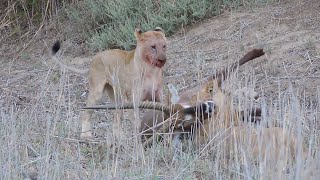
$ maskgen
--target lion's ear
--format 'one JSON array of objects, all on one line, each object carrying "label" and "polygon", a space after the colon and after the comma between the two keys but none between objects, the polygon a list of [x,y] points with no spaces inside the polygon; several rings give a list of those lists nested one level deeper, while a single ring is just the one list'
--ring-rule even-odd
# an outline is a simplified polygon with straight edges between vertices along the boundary
[{"label": "lion's ear", "polygon": [[162,37],[165,37],[165,33],[163,29],[161,27],[157,27],[153,30],[159,32],[164,36]]},{"label": "lion's ear", "polygon": [[135,31],[135,36],[137,40],[140,40],[143,32],[142,31],[140,28],[136,28]]},{"label": "lion's ear", "polygon": [[219,82],[214,81],[216,80],[211,80],[207,82],[204,87],[205,93],[210,93],[208,94],[212,95],[215,89],[215,88],[217,84],[220,89]]}]

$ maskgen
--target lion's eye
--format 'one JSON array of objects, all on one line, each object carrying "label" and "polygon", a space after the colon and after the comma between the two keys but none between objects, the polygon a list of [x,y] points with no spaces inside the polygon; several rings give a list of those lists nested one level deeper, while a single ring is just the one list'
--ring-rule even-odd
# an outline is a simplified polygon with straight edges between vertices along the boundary
[{"label": "lion's eye", "polygon": [[164,45],[163,48],[166,48],[166,45]]},{"label": "lion's eye", "polygon": [[154,51],[156,48],[155,44],[154,46],[151,46],[151,47]]}]

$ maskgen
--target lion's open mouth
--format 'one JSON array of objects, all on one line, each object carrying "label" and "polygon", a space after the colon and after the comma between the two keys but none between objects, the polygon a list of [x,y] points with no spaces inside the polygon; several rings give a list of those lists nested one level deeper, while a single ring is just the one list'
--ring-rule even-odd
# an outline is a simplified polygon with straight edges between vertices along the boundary
[{"label": "lion's open mouth", "polygon": [[162,68],[163,67],[166,61],[164,60],[160,61],[162,60],[154,60],[152,63],[152,65],[157,66],[155,67]]}]

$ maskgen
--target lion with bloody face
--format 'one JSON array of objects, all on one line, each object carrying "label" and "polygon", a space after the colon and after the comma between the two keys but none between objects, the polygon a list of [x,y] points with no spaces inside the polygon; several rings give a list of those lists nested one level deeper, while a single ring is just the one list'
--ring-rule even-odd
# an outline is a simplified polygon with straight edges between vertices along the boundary
[{"label": "lion with bloody face", "polygon": [[[157,27],[154,30],[143,32],[139,29],[135,30],[134,34],[136,38],[137,42],[136,48],[131,51],[127,51],[116,49],[103,51],[94,56],[92,59],[89,70],[89,92],[87,102],[87,106],[98,104],[101,100],[104,94],[107,94],[113,103],[118,104],[125,102],[154,101],[159,102],[161,95],[163,81],[162,76],[162,68],[167,61],[166,52],[167,41],[163,30]],[[92,137],[90,118],[93,110],[85,110],[82,114],[81,126],[82,124],[81,138],[88,138]],[[120,122],[121,113],[117,112],[115,115],[113,128],[114,132],[121,133]],[[60,45],[57,41],[52,49],[54,54],[60,49]],[[135,118],[135,124],[137,129],[139,129],[140,123],[139,118]],[[75,70],[75,68],[64,66],[66,68],[75,72],[81,72]]]}]

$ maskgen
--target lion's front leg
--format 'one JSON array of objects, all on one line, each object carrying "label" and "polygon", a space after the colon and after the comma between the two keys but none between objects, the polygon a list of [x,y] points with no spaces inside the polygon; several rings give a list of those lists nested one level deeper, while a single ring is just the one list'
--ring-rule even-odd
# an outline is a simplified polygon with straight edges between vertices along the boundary
[{"label": "lion's front leg", "polygon": [[[122,125],[121,127],[123,117],[124,117],[123,109],[116,109],[114,112],[113,122],[112,126],[113,130],[113,135],[116,141],[118,141],[123,140],[125,135],[122,129]],[[120,88],[118,88],[114,87],[115,100],[114,102],[117,106],[121,106],[122,103],[127,103],[127,93],[121,93]]]}]

